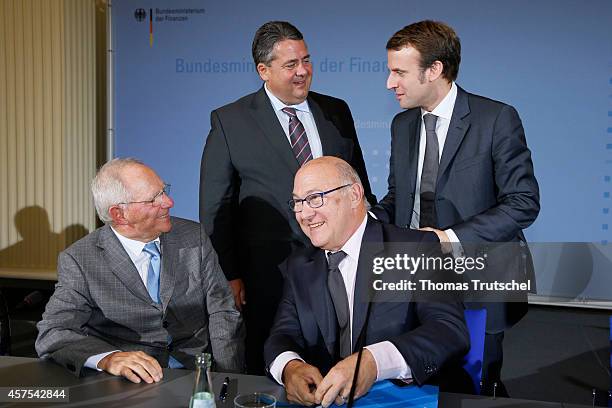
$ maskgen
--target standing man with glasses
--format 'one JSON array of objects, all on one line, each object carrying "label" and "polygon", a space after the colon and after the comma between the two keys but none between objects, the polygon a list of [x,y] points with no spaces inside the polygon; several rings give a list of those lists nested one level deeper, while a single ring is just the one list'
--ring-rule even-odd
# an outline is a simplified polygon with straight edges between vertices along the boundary
[{"label": "standing man with glasses", "polygon": [[[386,87],[393,91],[403,112],[395,116],[391,128],[391,155],[388,193],[374,211],[379,219],[404,227],[430,230],[436,233],[445,248],[455,256],[463,255],[464,250],[493,243],[511,243],[488,255],[488,269],[497,275],[508,272],[517,275],[517,279],[534,279],[533,263],[522,230],[533,223],[539,212],[539,191],[523,127],[517,111],[509,105],[466,92],[455,83],[461,58],[460,41],[453,29],[442,22],[421,21],[405,27],[392,36],[387,44],[389,74]],[[491,393],[497,382],[497,395],[508,395],[500,380],[503,357],[502,344],[505,330],[520,320],[527,310],[527,294],[523,293],[524,302],[473,304],[469,306],[487,308],[487,330],[483,371],[484,393]]]},{"label": "standing man with glasses", "polygon": [[169,216],[174,203],[169,194],[170,184],[165,184],[153,170],[135,159],[113,159],[100,168],[91,185],[94,201],[99,218],[106,224],[75,243],[60,254],[58,262],[58,282],[38,328],[36,349],[40,357],[53,359],[80,377],[87,368],[122,376],[133,382],[159,382],[162,377],[162,367],[194,369],[194,356],[204,351],[211,352],[218,370],[241,372],[244,364],[244,339],[241,315],[235,307],[232,293],[217,261],[217,256],[203,227],[196,222]]},{"label": "standing man with glasses", "polygon": [[321,404],[326,407],[334,402],[339,405],[346,403],[356,366],[360,339],[363,333],[365,349],[362,354],[355,396],[359,397],[365,394],[376,380],[401,379],[421,385],[436,377],[454,382],[460,379],[457,361],[468,349],[469,340],[463,316],[463,305],[451,297],[444,303],[430,301],[419,303],[408,297],[389,301],[369,294],[373,277],[371,261],[376,257],[391,255],[400,244],[412,256],[439,256],[439,241],[434,233],[409,230],[382,223],[367,215],[367,206],[362,185],[357,173],[343,160],[332,157],[321,157],[306,164],[296,174],[292,200],[289,205],[302,229],[315,247],[294,252],[281,266],[285,279],[283,294],[272,330],[265,346],[265,359],[270,373],[277,382],[285,386],[288,399],[304,405]]},{"label": "standing man with glasses", "polygon": [[237,306],[243,310],[247,329],[247,366],[250,374],[263,374],[262,352],[282,290],[282,279],[277,266],[295,249],[309,245],[308,239],[303,234],[286,204],[286,198],[291,195],[293,177],[300,166],[312,159],[325,155],[340,157],[354,166],[364,183],[366,197],[374,205],[375,199],[371,192],[364,162],[349,108],[343,100],[310,91],[313,71],[310,54],[300,31],[288,22],[272,21],[261,26],[254,35],[252,52],[257,71],[264,83],[260,90],[211,112],[211,126],[202,157],[200,179],[200,221],[204,224],[218,254],[221,266],[233,290]]}]

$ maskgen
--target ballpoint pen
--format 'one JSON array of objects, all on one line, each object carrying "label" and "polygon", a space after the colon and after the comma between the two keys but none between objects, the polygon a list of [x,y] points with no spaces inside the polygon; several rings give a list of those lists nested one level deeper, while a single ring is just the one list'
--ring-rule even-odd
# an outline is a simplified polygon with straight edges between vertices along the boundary
[{"label": "ballpoint pen", "polygon": [[230,381],[229,377],[225,377],[224,381],[222,384],[219,399],[224,402],[226,400],[228,392],[228,386]]}]

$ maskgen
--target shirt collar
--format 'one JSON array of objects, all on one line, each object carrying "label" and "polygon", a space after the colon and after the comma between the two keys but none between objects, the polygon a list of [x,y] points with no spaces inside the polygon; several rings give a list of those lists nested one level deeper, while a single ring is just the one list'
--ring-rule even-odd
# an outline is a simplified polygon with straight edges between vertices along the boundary
[{"label": "shirt collar", "polygon": [[[346,253],[348,257],[352,258],[356,262],[358,262],[362,239],[364,234],[367,223],[367,213],[364,217],[364,219],[358,228],[342,247],[341,250]],[[326,251],[327,256],[331,251]]]},{"label": "shirt collar", "polygon": [[425,114],[430,113],[440,118],[450,121],[454,107],[457,95],[457,86],[453,80],[450,90],[440,103],[436,106],[432,112],[428,112],[421,108],[421,116],[423,117]]},{"label": "shirt collar", "polygon": [[267,84],[264,84],[264,89],[270,100],[275,111],[280,111],[284,114],[282,111],[283,108],[288,107],[293,108],[297,110],[305,112],[310,113],[309,105],[306,99],[302,103],[295,105],[286,105],[279,99],[268,89]]},{"label": "shirt collar", "polygon": [[[111,225],[111,229],[117,237],[122,245],[126,251],[130,256],[130,258],[135,258],[139,256],[142,252],[144,247],[147,243],[140,241],[131,239],[126,237],[117,232]],[[160,247],[160,239],[159,237],[150,242],[155,242],[159,251]]]}]

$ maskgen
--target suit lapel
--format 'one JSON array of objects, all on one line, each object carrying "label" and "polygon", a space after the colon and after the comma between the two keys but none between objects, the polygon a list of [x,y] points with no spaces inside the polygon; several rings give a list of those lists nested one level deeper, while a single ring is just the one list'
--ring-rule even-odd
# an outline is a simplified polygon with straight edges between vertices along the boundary
[{"label": "suit lapel", "polygon": [[[396,128],[397,135],[394,139],[397,146],[395,150],[400,154],[395,155],[395,164],[396,169],[395,178],[396,185],[401,183],[403,184],[402,180],[406,180],[408,184],[408,190],[411,194],[415,191],[416,187],[419,146],[421,122],[420,117],[420,110],[416,109],[412,118],[405,121],[399,121]],[[412,205],[407,210],[409,214],[408,220],[411,220],[412,209]],[[412,194],[411,201],[415,198]]]},{"label": "suit lapel", "polygon": [[333,122],[326,117],[323,111],[317,103],[310,97],[307,98],[309,107],[314,118],[321,143],[323,155],[328,156],[345,157],[345,152],[343,138]]},{"label": "suit lapel", "polygon": [[384,250],[382,226],[377,222],[368,216],[368,220],[362,241],[358,264],[355,286],[353,305],[352,347],[354,352],[357,340],[363,328],[366,316],[368,304],[372,299],[372,267],[373,263],[372,259],[378,254]]},{"label": "suit lapel", "polygon": [[470,111],[467,93],[458,86],[456,100],[441,158],[438,173],[438,182],[442,174],[446,171],[459,148],[467,131],[470,126],[470,121],[468,116]]},{"label": "suit lapel", "polygon": [[104,250],[104,255],[107,264],[111,270],[117,277],[127,288],[131,292],[137,297],[148,303],[152,302],[148,292],[135,266],[132,262],[122,245],[108,225],[102,228],[97,244],[98,247]]},{"label": "suit lapel", "polygon": [[284,131],[280,124],[272,105],[263,87],[255,94],[251,107],[253,116],[265,138],[271,145],[273,149],[279,156],[282,162],[291,170],[291,174],[295,174],[299,167],[297,160],[294,155]]},{"label": "suit lapel", "polygon": [[169,234],[162,234],[160,238],[162,258],[162,266],[160,276],[160,299],[162,306],[162,310],[166,310],[175,286],[175,281],[179,251],[179,249],[174,241]]},{"label": "suit lapel", "polygon": [[308,294],[307,298],[316,320],[328,351],[332,357],[335,355],[336,342],[337,338],[337,321],[334,306],[328,290],[327,279],[327,263],[324,251],[318,249],[313,252],[311,260],[305,263],[300,274],[300,283],[303,288],[308,288]]}]

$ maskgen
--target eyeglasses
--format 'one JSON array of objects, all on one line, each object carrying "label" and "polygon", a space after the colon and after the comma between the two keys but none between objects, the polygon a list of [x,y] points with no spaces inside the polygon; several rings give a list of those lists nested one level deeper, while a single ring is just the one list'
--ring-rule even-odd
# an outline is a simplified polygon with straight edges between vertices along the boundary
[{"label": "eyeglasses", "polygon": [[157,193],[153,198],[149,200],[137,201],[126,202],[118,203],[118,205],[141,204],[160,205],[161,205],[163,197],[163,195],[169,196],[171,185],[169,184],[164,184],[162,190]]},{"label": "eyeglasses", "polygon": [[328,194],[338,190],[352,185],[354,183],[350,183],[322,192],[318,192],[310,194],[303,199],[293,199],[288,201],[289,206],[293,212],[298,213],[302,211],[303,207],[303,203],[306,202],[311,209],[318,208],[324,205],[323,197]]}]

